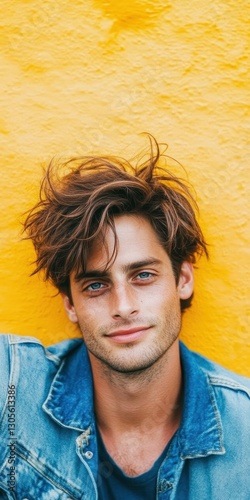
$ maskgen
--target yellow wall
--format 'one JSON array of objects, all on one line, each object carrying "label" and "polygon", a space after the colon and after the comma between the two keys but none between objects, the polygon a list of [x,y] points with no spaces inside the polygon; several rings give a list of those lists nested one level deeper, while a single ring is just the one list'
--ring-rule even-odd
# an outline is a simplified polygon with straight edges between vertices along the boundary
[{"label": "yellow wall", "polygon": [[1,331],[35,335],[48,344],[76,334],[76,330],[66,320],[59,297],[51,298],[54,291],[36,277],[28,278],[34,256],[29,242],[20,242],[20,216],[36,199],[42,164],[55,154],[111,153],[131,157],[140,149],[146,147],[146,139],[138,135],[144,131],[151,132],[158,140],[169,143],[169,153],[184,165],[196,190],[201,212],[201,220],[210,248],[211,258],[209,264],[202,260],[196,273],[196,294],[192,309],[185,314],[182,337],[190,347],[241,373],[250,375],[250,344],[249,340],[250,250],[249,198],[250,170],[247,160],[247,126],[249,122],[246,103],[249,98],[248,22],[250,6],[248,0],[174,0],[170,2],[165,0],[94,0],[74,1],[2,0],[2,9],[5,14],[5,25],[3,30],[1,64],[3,70],[1,98],[1,242]]}]

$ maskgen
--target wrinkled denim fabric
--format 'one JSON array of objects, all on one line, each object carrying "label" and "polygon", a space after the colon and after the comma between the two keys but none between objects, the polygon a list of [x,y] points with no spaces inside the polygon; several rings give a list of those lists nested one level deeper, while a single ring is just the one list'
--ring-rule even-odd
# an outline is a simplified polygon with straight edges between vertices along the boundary
[{"label": "wrinkled denim fabric", "polygon": [[[104,478],[98,477],[98,456],[93,399],[92,376],[86,347],[81,339],[67,340],[46,349],[36,338],[0,334],[0,500],[96,500],[98,496],[97,488]],[[250,500],[250,380],[232,373],[207,359],[190,351],[180,342],[184,387],[184,398],[181,425],[172,440],[158,474],[156,500]],[[15,406],[14,427],[9,427],[13,418],[13,400],[7,398],[11,391],[14,387]]]}]

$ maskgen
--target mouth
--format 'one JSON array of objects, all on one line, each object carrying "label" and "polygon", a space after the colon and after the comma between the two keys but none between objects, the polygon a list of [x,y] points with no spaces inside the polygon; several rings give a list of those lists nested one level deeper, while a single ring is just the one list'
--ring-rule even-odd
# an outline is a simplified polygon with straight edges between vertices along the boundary
[{"label": "mouth", "polygon": [[140,326],[139,327],[128,329],[123,329],[115,331],[108,335],[109,338],[113,341],[119,343],[127,343],[135,341],[139,339],[145,335],[145,333],[152,327],[148,327]]}]

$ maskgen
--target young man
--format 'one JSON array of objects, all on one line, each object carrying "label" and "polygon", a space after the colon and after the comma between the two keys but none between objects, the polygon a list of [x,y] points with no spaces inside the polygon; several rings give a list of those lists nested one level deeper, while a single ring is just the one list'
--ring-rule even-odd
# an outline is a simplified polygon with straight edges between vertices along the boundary
[{"label": "young man", "polygon": [[189,351],[178,339],[181,326],[181,312],[190,305],[193,292],[193,264],[199,254],[206,251],[206,245],[192,206],[192,199],[184,184],[167,171],[158,167],[160,152],[156,144],[156,155],[151,151],[150,159],[135,169],[128,163],[116,158],[83,158],[69,163],[69,173],[61,178],[53,165],[48,168],[41,192],[41,199],[26,219],[25,228],[37,251],[36,272],[43,271],[61,293],[69,319],[79,325],[84,340],[65,341],[46,350],[37,339],[12,336],[1,336],[1,374],[0,397],[1,404],[0,499],[79,500],[167,499],[184,500],[250,500],[250,382]]}]

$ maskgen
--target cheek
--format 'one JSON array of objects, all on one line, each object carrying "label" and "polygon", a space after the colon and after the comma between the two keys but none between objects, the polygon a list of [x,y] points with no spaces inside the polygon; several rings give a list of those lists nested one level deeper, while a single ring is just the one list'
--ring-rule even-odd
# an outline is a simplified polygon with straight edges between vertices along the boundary
[{"label": "cheek", "polygon": [[72,293],[72,298],[74,306],[76,313],[79,317],[83,317],[89,314],[89,311],[90,313],[92,309],[91,306],[89,299],[83,298],[82,293],[81,295],[78,291],[77,293]]},{"label": "cheek", "polygon": [[164,283],[162,284],[157,284],[144,296],[142,293],[142,301],[148,304],[161,309],[164,308],[172,307],[172,305],[178,305],[180,302],[178,291],[176,286],[172,284],[169,285]]},{"label": "cheek", "polygon": [[105,314],[105,308],[97,304],[96,301],[92,301],[87,299],[83,304],[82,300],[81,303],[75,304],[75,308],[77,315],[79,324],[86,329],[91,330],[95,330],[100,324],[104,318]]}]

